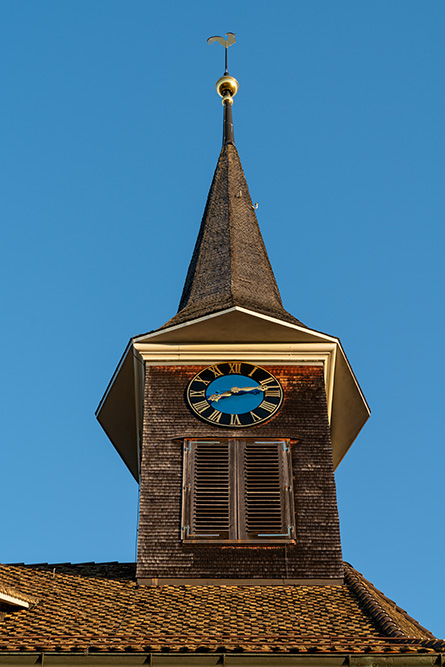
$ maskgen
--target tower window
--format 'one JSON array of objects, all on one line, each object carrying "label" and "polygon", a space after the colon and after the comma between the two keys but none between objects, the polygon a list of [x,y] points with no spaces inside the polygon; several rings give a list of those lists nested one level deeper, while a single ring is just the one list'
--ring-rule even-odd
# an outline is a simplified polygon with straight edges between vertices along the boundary
[{"label": "tower window", "polygon": [[182,539],[186,542],[230,542],[285,543],[294,541],[294,516],[290,448],[287,440],[222,439],[218,440],[185,440],[184,446],[182,528]]}]

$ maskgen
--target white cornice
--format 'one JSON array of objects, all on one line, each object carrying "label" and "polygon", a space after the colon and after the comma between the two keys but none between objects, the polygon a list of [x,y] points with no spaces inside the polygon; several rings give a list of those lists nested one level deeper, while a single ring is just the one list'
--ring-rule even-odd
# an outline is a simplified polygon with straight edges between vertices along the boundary
[{"label": "white cornice", "polygon": [[334,350],[338,344],[337,341],[326,343],[218,343],[166,344],[134,341],[134,347],[145,361],[149,362],[154,361],[158,362],[181,363],[188,363],[210,359],[214,361],[218,358],[225,359],[234,358],[234,354],[242,360],[250,360],[254,358],[258,360],[275,362],[276,361],[293,363],[297,355],[302,361],[306,358],[311,361],[318,357],[322,358]]},{"label": "white cornice", "polygon": [[237,343],[221,344],[164,344],[134,341],[134,348],[148,366],[189,365],[193,364],[204,365],[230,360],[246,361],[257,364],[292,365],[318,365],[323,366],[328,408],[329,419],[331,419],[334,384],[335,363],[338,341],[318,343],[265,343],[241,344]]}]

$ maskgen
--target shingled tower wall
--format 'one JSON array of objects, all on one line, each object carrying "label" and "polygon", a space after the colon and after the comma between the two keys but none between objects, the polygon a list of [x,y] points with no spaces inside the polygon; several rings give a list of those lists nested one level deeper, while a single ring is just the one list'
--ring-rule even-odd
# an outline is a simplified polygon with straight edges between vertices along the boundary
[{"label": "shingled tower wall", "polygon": [[[324,384],[323,368],[314,366],[282,366],[269,368],[285,388],[285,402],[278,416],[264,425],[255,428],[254,438],[291,438],[295,512],[296,539],[294,544],[284,546],[232,545],[186,545],[180,538],[182,461],[183,438],[221,437],[221,429],[198,422],[181,399],[188,381],[201,369],[195,366],[146,367],[144,430],[142,450],[139,543],[137,570],[138,579],[172,578],[261,579],[284,579],[331,580],[337,584],[343,575],[338,515]],[[224,437],[240,437],[239,432],[229,429],[224,431]]]}]

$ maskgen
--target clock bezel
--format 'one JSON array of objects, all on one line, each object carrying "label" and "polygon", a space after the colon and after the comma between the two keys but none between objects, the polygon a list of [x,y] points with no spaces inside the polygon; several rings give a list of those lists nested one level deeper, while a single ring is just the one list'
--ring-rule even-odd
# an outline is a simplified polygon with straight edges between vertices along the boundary
[{"label": "clock bezel", "polygon": [[[185,393],[186,402],[194,416],[211,425],[226,428],[248,428],[261,425],[275,417],[282,405],[284,398],[283,387],[277,378],[269,371],[263,367],[246,361],[221,361],[204,368],[193,377],[188,384]],[[219,411],[209,402],[206,396],[206,389],[217,377],[239,375],[255,380],[261,386],[265,387],[263,399],[257,407],[247,412],[233,413]]]}]

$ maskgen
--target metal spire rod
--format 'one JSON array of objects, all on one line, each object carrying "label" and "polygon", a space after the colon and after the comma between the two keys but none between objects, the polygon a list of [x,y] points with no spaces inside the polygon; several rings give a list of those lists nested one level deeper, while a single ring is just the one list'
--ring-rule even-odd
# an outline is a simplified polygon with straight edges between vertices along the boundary
[{"label": "metal spire rod", "polygon": [[223,145],[230,143],[235,145],[234,135],[234,131],[232,113],[232,104],[226,101],[224,104],[223,132]]},{"label": "metal spire rod", "polygon": [[223,46],[225,50],[225,71],[223,76],[216,82],[216,91],[222,98],[222,103],[224,107],[223,126],[223,145],[230,144],[235,144],[234,137],[234,133],[232,115],[232,110],[233,98],[238,91],[239,85],[236,79],[228,74],[228,57],[227,53],[230,46],[236,42],[235,37],[235,33],[226,33],[227,40],[221,36],[215,36],[208,38],[207,42],[210,44],[217,42]]}]

